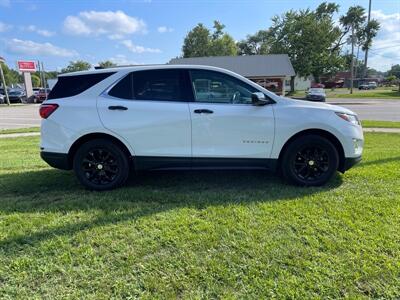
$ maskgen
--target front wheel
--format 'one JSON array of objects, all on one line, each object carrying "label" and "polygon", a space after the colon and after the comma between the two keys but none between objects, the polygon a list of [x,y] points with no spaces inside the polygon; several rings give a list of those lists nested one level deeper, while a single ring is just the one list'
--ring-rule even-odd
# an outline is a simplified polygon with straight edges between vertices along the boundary
[{"label": "front wheel", "polygon": [[96,139],[87,142],[80,146],[74,156],[73,163],[73,168],[78,179],[85,187],[91,190],[108,190],[113,189],[124,184],[129,176],[129,159],[122,149],[111,141],[104,139]]},{"label": "front wheel", "polygon": [[283,175],[286,180],[297,185],[310,186],[319,186],[328,182],[336,172],[338,167],[339,161],[338,153],[334,145],[326,138],[316,135],[306,135],[298,138],[289,144],[282,158],[282,162],[281,166]]}]

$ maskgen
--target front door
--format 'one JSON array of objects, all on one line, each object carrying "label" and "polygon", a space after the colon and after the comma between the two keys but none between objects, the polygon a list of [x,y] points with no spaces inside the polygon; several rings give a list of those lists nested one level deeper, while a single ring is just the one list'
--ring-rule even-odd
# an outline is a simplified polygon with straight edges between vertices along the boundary
[{"label": "front door", "polygon": [[272,105],[254,106],[251,102],[251,93],[259,91],[252,86],[230,75],[214,71],[195,69],[190,71],[195,100],[189,104],[192,123],[192,158],[223,158],[232,159],[239,158],[246,159],[261,158],[266,159],[270,157],[274,136],[274,119]]}]

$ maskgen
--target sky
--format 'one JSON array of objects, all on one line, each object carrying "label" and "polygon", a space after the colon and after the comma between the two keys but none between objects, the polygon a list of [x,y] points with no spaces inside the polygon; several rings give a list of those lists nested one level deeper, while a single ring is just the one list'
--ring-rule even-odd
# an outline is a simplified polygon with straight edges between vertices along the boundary
[{"label": "sky", "polygon": [[[141,64],[164,63],[175,57],[180,56],[183,40],[188,31],[200,22],[211,28],[215,19],[226,25],[225,30],[237,41],[259,30],[268,28],[271,24],[271,18],[292,9],[316,8],[322,1],[314,0],[266,0],[262,1],[242,0],[218,1],[202,0],[175,1],[147,0],[136,1],[130,0],[40,0],[36,1],[20,0],[0,0],[0,56],[4,57],[9,67],[15,67],[17,60],[42,60],[46,70],[59,70],[67,65],[69,61],[84,60],[94,65],[101,61],[110,60],[118,64]],[[381,24],[381,29],[373,44],[369,58],[369,66],[381,71],[387,71],[393,64],[400,63],[400,0],[372,0],[372,17],[377,19]],[[360,5],[368,9],[368,0],[330,0],[340,5],[340,11],[336,18],[345,13],[351,5]]]}]

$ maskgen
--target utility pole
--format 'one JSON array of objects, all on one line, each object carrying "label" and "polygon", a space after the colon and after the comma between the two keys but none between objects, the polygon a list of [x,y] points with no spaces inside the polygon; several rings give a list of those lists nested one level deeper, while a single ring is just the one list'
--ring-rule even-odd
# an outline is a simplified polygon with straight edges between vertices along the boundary
[{"label": "utility pole", "polygon": [[350,74],[351,72],[350,89],[350,94],[353,94],[353,89],[354,71],[354,44],[355,40],[354,33],[354,24],[352,25],[351,42],[351,67]]},{"label": "utility pole", "polygon": [[[46,75],[44,68],[44,65],[42,60],[41,64],[41,68],[43,77],[43,88],[47,89],[45,88],[47,88]],[[47,95],[47,92],[46,93]]]},{"label": "utility pole", "polygon": [[7,105],[11,105],[10,104],[7,88],[4,75],[2,67],[2,63],[5,63],[5,61],[1,56],[0,58],[0,74],[5,95],[6,99]]},{"label": "utility pole", "polygon": [[[363,75],[362,77],[365,78],[367,75],[367,66],[368,56],[368,52],[369,48],[367,47],[365,50],[364,64]],[[370,19],[371,13],[371,4],[372,0],[369,0],[369,8],[368,13],[367,26],[369,26]],[[366,33],[369,34],[369,33],[370,32]]]}]

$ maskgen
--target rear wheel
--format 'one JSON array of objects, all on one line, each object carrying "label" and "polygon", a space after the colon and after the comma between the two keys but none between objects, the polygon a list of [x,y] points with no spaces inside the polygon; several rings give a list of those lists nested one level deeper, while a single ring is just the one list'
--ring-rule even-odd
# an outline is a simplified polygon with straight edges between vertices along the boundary
[{"label": "rear wheel", "polygon": [[129,176],[129,161],[127,156],[121,148],[109,140],[103,139],[96,139],[87,142],[80,146],[74,156],[73,163],[73,168],[78,179],[85,187],[91,190],[106,190],[113,189],[124,184]]},{"label": "rear wheel", "polygon": [[322,185],[329,181],[336,172],[338,167],[339,161],[338,153],[334,145],[326,138],[316,135],[308,135],[297,138],[290,144],[283,155],[281,169],[282,167],[282,173],[285,179],[294,184],[306,186],[317,186]]}]

